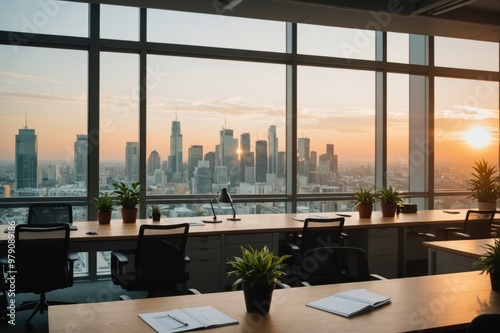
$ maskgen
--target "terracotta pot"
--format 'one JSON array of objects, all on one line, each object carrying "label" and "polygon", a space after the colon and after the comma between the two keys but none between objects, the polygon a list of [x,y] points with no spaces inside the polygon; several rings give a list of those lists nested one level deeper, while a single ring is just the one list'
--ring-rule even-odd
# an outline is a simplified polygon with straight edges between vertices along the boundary
[{"label": "terracotta pot", "polygon": [[99,224],[110,224],[112,212],[111,211],[109,212],[99,212],[97,213],[98,221]]},{"label": "terracotta pot", "polygon": [[137,213],[138,209],[136,208],[132,209],[121,209],[121,211],[123,223],[135,223],[137,218]]},{"label": "terracotta pot", "polygon": [[243,283],[243,289],[245,301],[247,312],[252,313],[258,313],[264,315],[268,313],[269,314],[273,290],[274,292],[275,285],[260,285],[251,287],[247,284]]},{"label": "terracotta pot", "polygon": [[155,223],[156,222],[160,221],[161,217],[161,213],[152,213],[152,219]]},{"label": "terracotta pot", "polygon": [[373,205],[371,204],[361,204],[361,203],[357,205],[357,208],[359,213],[359,217],[362,218],[371,218],[372,213],[373,209]]},{"label": "terracotta pot", "polygon": [[397,209],[397,204],[381,203],[381,209],[383,218],[384,217],[394,217]]}]

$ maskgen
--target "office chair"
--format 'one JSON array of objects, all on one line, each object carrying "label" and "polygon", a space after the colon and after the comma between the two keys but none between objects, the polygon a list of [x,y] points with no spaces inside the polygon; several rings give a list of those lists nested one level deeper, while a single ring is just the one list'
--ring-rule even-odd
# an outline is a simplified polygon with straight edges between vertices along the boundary
[{"label": "office chair", "polygon": [[425,232],[418,232],[417,235],[424,236],[429,240],[449,240],[472,239],[492,238],[497,237],[497,231],[498,225],[492,224],[497,210],[480,211],[478,210],[468,210],[462,227],[447,227],[442,230],[442,232],[437,235]]},{"label": "office chair", "polygon": [[29,207],[27,224],[36,224],[69,223],[70,229],[74,230],[77,228],[73,224],[72,206],[70,204],[60,203],[40,203],[36,204],[31,204]]},{"label": "office chair", "polygon": [[[49,305],[62,304],[67,304],[67,302],[47,301],[46,292],[71,287],[73,283],[73,263],[78,259],[77,254],[68,252],[70,230],[68,224],[57,224],[31,225],[22,224],[16,226],[14,234],[15,246],[15,256],[14,268],[8,255],[0,256],[0,263],[2,267],[2,289],[9,292],[12,273],[15,279],[15,293],[32,293],[40,295],[39,300],[22,303],[15,311],[34,309],[24,324],[27,330],[34,328],[30,323],[31,319],[38,313],[42,314],[47,311]],[[3,308],[3,319],[7,318],[8,310]]]},{"label": "office chair", "polygon": [[[124,252],[115,251],[111,252],[111,274],[113,283],[128,291],[148,291],[148,297],[178,295],[193,293],[199,293],[194,289],[187,289],[186,285],[190,277],[186,265],[190,260],[185,254],[185,250],[189,228],[188,222],[174,225],[141,225],[135,251]],[[135,261],[131,270],[127,265],[131,259]]]},{"label": "office chair", "polygon": [[499,331],[500,321],[500,314],[482,314],[475,317],[467,327],[466,333],[493,333]]},{"label": "office chair", "polygon": [[343,245],[344,234],[342,232],[345,220],[342,216],[335,218],[305,218],[304,225],[301,234],[295,238],[294,242],[286,242],[282,248],[282,253],[292,255],[287,261],[286,276],[283,281],[292,286],[296,286],[299,281],[296,277],[302,273],[301,267],[304,255],[308,250],[320,247],[336,246]]},{"label": "office chair", "polygon": [[376,280],[384,280],[386,278],[379,275],[370,273],[368,261],[366,253],[363,249],[359,248],[340,246],[330,246],[328,247],[322,247],[309,250],[304,254],[301,270],[302,285],[317,285],[338,283],[353,282]]}]

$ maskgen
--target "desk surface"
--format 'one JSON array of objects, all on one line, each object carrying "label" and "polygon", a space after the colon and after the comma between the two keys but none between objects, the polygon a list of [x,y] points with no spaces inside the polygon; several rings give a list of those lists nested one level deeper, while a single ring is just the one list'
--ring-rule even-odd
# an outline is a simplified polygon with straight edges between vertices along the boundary
[{"label": "desk surface", "polygon": [[[239,215],[240,221],[229,221],[225,219],[229,216],[217,216],[224,222],[220,223],[207,223],[203,226],[190,226],[189,236],[196,236],[261,233],[290,232],[302,230],[303,223],[292,218],[303,218],[316,216],[337,217],[336,213],[309,214],[303,213],[301,214],[271,214]],[[449,214],[439,210],[423,210],[416,213],[399,214],[392,218],[382,217],[380,211],[375,211],[370,219],[360,219],[357,212],[347,212],[352,217],[345,217],[345,229],[394,227],[423,225],[435,223],[448,224],[464,222],[466,210],[456,210],[459,214]],[[120,220],[112,220],[109,225],[99,225],[97,221],[79,222],[74,223],[79,229],[71,232],[71,241],[87,241],[133,240],[137,237],[140,225],[145,223],[152,224],[169,224],[201,221],[204,217],[190,217],[188,218],[165,218],[160,222],[153,222],[149,219],[139,220],[133,224],[125,224]],[[8,235],[0,232],[0,244],[5,243]],[[89,230],[96,230],[98,235],[86,235]]]},{"label": "desk surface", "polygon": [[487,239],[482,239],[460,240],[438,241],[423,242],[423,245],[432,249],[438,250],[460,255],[466,257],[477,259],[486,252],[484,248],[486,244],[494,245],[495,238],[491,238]]},{"label": "desk surface", "polygon": [[[340,332],[378,332],[441,331],[464,329],[475,316],[484,313],[500,312],[500,293],[492,292],[489,277],[473,272],[459,273],[342,284],[275,290],[269,315],[264,317],[248,314],[245,309],[242,291],[111,302],[50,306],[48,313],[50,333],[74,331],[99,333],[118,332],[155,332],[136,315],[140,313],[164,311],[174,309],[211,305],[239,321],[239,325],[210,329],[210,332],[264,332],[268,333],[283,332],[331,332],[333,328]],[[352,318],[346,318],[308,307],[304,304],[338,292],[357,288],[364,288],[377,293],[391,297],[392,303]]]}]

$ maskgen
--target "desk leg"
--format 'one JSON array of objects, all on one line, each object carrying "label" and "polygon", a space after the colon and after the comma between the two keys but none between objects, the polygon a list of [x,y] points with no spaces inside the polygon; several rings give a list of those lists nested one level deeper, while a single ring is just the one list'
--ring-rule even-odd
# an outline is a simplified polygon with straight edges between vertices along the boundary
[{"label": "desk leg", "polygon": [[435,275],[436,273],[436,253],[435,249],[428,248],[428,275]]}]

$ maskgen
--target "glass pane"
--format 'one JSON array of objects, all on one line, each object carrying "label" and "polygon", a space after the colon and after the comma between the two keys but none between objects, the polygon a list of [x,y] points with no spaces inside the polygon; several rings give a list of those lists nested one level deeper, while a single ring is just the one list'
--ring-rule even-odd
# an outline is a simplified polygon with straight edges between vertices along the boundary
[{"label": "glass pane", "polygon": [[[0,85],[4,87],[0,101],[0,155],[6,168],[7,176],[1,181],[2,185],[10,187],[10,196],[86,196],[86,173],[80,170],[78,181],[76,173],[80,159],[86,159],[84,151],[77,147],[78,136],[86,137],[87,129],[87,52],[80,51],[9,46],[0,46]],[[79,145],[85,145],[84,139]]]},{"label": "glass pane", "polygon": [[100,108],[100,167],[99,182],[101,191],[113,189],[111,185],[117,181],[134,182],[139,180],[139,71],[139,60],[137,55],[129,54],[106,53],[102,51],[101,55]]},{"label": "glass pane", "polygon": [[14,45],[26,45],[32,37],[37,34],[63,35],[67,36],[88,37],[88,11],[89,5],[85,3],[49,0],[45,1],[35,0],[2,0],[0,3],[0,30],[13,31],[19,32],[19,34],[15,33],[9,34],[9,37],[12,41]]},{"label": "glass pane", "polygon": [[[357,209],[353,207],[353,202],[348,200],[322,200],[320,201],[316,200],[314,201],[299,201],[297,204],[297,213],[312,213],[329,212],[333,212],[352,211]],[[357,216],[356,214],[352,216]]]},{"label": "glass pane", "polygon": [[298,178],[299,193],[352,192],[358,190],[360,186],[371,187],[375,184],[374,176],[375,142],[375,99],[374,72],[311,67],[298,67]]},{"label": "glass pane", "polygon": [[405,74],[387,74],[387,163],[388,167],[387,178],[387,183],[401,191],[409,191],[409,76]]},{"label": "glass pane", "polygon": [[387,61],[392,62],[409,64],[409,36],[408,34],[388,32],[387,35]]},{"label": "glass pane", "polygon": [[107,5],[101,4],[100,9],[100,13],[101,17],[100,22],[100,37],[107,39],[115,39],[137,41],[139,40],[139,8]]},{"label": "glass pane", "polygon": [[499,47],[498,43],[479,41],[439,37],[435,37],[435,66],[458,68],[495,71],[499,71]]},{"label": "glass pane", "polygon": [[336,27],[329,27],[314,25],[298,24],[298,54],[305,54],[345,58],[371,60],[375,60],[375,32],[367,30],[342,28]]},{"label": "glass pane", "polygon": [[270,21],[231,17],[227,16],[148,9],[148,41],[190,45],[206,46],[256,50],[264,51],[285,52],[285,39],[286,27],[284,22]]},{"label": "glass pane", "polygon": [[152,77],[148,82],[147,140],[148,162],[148,194],[212,194],[225,187],[233,194],[284,193],[284,175],[278,173],[279,155],[285,151],[285,67],[280,65],[159,56],[148,56],[149,67],[169,75]]},{"label": "glass pane", "polygon": [[435,190],[466,190],[467,186],[466,182],[471,176],[471,166],[477,161],[484,159],[494,165],[498,165],[499,137],[499,97],[498,93],[499,85],[495,82],[442,78],[437,77],[435,83]]}]

